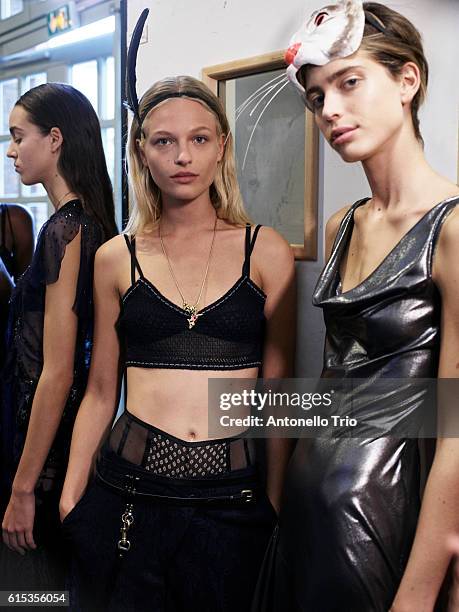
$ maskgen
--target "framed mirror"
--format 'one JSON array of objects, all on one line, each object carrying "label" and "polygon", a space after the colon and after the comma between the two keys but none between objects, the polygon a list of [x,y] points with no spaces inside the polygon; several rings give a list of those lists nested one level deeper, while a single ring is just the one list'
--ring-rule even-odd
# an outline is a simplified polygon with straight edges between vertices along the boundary
[{"label": "framed mirror", "polygon": [[318,131],[311,114],[306,109],[299,95],[286,80],[285,73],[284,51],[203,68],[202,79],[221,100],[226,110],[234,138],[239,182],[246,209],[254,222],[273,227],[283,235],[292,246],[296,259],[317,260],[317,237]]}]

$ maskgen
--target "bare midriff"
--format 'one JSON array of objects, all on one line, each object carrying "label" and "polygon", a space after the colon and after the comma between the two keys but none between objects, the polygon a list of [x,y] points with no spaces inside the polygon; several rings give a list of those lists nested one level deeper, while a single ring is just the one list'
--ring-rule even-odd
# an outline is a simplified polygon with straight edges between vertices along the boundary
[{"label": "bare midriff", "polygon": [[[127,371],[127,383],[128,393],[126,409],[138,418],[182,440],[193,441],[205,440],[210,438],[235,436],[244,431],[244,427],[225,429],[219,434],[209,436],[209,410],[220,411],[219,406],[210,406],[208,400],[208,378],[235,379],[253,379],[253,384],[247,383],[250,387],[254,386],[258,375],[258,368],[254,367],[238,370],[212,371],[173,369],[152,369],[129,367]],[[237,414],[243,416],[250,413],[248,408]]]}]

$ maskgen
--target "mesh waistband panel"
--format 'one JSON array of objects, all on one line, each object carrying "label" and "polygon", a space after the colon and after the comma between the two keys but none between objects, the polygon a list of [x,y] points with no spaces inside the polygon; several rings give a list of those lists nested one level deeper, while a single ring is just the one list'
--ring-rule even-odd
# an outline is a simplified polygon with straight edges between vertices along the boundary
[{"label": "mesh waistband panel", "polygon": [[242,469],[254,463],[253,441],[242,438],[233,438],[195,442],[181,440],[153,426],[143,422],[129,413],[125,411],[113,428],[109,437],[108,445],[111,450],[124,459],[152,473],[173,478],[201,478],[209,476],[217,476],[235,470]]}]

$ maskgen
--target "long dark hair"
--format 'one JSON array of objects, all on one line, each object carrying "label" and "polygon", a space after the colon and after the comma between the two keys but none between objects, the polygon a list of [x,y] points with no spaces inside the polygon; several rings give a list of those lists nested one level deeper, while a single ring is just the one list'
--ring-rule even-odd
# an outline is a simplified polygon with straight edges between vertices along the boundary
[{"label": "long dark hair", "polygon": [[97,115],[88,99],[79,91],[68,84],[56,83],[48,83],[32,88],[19,98],[15,105],[23,107],[28,114],[29,121],[37,126],[44,135],[48,134],[53,127],[59,128],[64,138],[58,163],[58,168],[69,187],[81,200],[85,211],[97,220],[103,230],[105,241],[118,233],[115,219],[112,187],[107,168],[102,142],[100,125]]}]

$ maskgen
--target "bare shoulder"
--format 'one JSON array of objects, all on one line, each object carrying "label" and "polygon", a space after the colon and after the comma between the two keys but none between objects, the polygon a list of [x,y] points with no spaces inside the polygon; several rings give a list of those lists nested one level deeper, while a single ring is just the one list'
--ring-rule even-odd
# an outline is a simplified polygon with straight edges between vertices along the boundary
[{"label": "bare shoulder", "polygon": [[333,214],[328,220],[326,224],[325,233],[325,242],[326,260],[328,260],[337,234],[341,223],[348,212],[352,206],[351,205],[347,205],[342,208]]},{"label": "bare shoulder", "polygon": [[458,201],[457,205],[453,208],[444,221],[440,234],[438,244],[438,249],[454,249],[459,254],[459,194],[457,194]]},{"label": "bare shoulder", "polygon": [[102,272],[107,273],[114,279],[117,275],[118,271],[124,266],[129,265],[130,257],[129,251],[127,247],[124,235],[117,235],[100,246],[96,253],[95,260],[95,265],[96,269]]},{"label": "bare shoulder", "polygon": [[457,266],[456,264],[459,257],[459,199],[458,205],[453,208],[447,216],[442,225],[436,246],[433,260],[432,275],[434,281],[442,291],[449,287],[458,283]]},{"label": "bare shoulder", "polygon": [[259,231],[255,248],[253,252],[253,256],[256,262],[263,260],[269,265],[277,266],[278,264],[283,265],[293,262],[294,258],[293,252],[289,244],[283,236],[271,227],[262,226]]},{"label": "bare shoulder", "polygon": [[346,205],[332,215],[328,220],[326,224],[326,238],[334,241],[340,225],[346,215],[352,206],[353,205]]},{"label": "bare shoulder", "polygon": [[270,227],[263,226],[259,231],[257,239],[252,255],[253,266],[260,277],[260,283],[264,290],[268,295],[272,292],[276,292],[284,287],[289,285],[294,280],[295,272],[294,254],[288,242],[276,231]]},{"label": "bare shoulder", "polygon": [[121,257],[125,257],[129,258],[129,253],[123,233],[115,236],[107,241],[99,247],[96,253],[96,257],[99,261],[104,262],[113,263],[115,259]]},{"label": "bare shoulder", "polygon": [[123,235],[121,234],[112,238],[100,246],[95,255],[95,277],[96,287],[105,291],[118,298],[124,293],[126,289],[125,285],[129,280],[130,255]]},{"label": "bare shoulder", "polygon": [[[250,259],[255,262],[255,265],[264,261],[274,263],[273,259],[286,261],[285,260],[293,259],[293,252],[287,241],[275,230],[268,226],[261,226],[258,232],[254,248]],[[246,231],[246,226],[240,226],[224,221],[221,225],[229,241],[231,241],[231,246],[235,248],[239,248],[241,240]],[[251,236],[253,240],[255,230],[255,226],[251,226]]]},{"label": "bare shoulder", "polygon": [[28,209],[18,204],[9,204],[8,207],[9,212],[12,223],[19,223],[23,224],[32,225],[32,216]]}]

